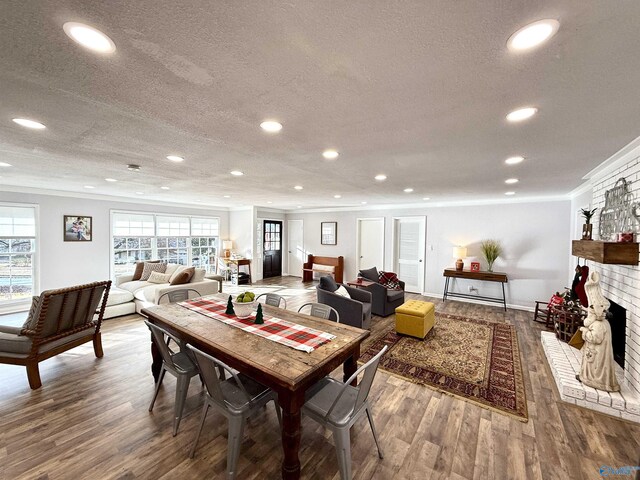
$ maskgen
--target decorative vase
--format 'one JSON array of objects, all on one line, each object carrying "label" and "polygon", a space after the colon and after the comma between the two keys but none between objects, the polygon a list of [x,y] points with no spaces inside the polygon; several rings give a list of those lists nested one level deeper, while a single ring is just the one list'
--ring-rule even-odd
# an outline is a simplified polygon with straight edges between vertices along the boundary
[{"label": "decorative vase", "polygon": [[585,223],[587,224],[583,224],[582,233],[582,240],[592,240],[592,229],[593,225],[589,223]]},{"label": "decorative vase", "polygon": [[493,272],[493,265],[494,261],[490,261],[490,263],[488,260],[488,266],[487,271],[489,272]]},{"label": "decorative vase", "polygon": [[463,271],[464,264],[462,260],[460,259],[459,258],[456,262],[455,267],[456,265],[456,271]]}]

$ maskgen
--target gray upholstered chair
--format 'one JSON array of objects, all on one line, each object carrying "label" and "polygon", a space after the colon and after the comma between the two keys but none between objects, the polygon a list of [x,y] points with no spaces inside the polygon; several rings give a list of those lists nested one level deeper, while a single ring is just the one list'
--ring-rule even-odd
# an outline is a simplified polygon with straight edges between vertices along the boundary
[{"label": "gray upholstered chair", "polygon": [[346,285],[342,285],[349,294],[350,298],[344,297],[334,292],[340,287],[331,276],[324,276],[320,278],[320,282],[316,289],[318,302],[332,307],[338,312],[341,323],[364,329],[370,329],[371,317],[371,293],[361,289],[350,287]]},{"label": "gray upholstered chair", "polygon": [[0,363],[26,366],[29,384],[32,389],[38,389],[41,385],[38,363],[87,342],[92,341],[96,358],[101,358],[103,354],[100,329],[108,297],[111,281],[103,281],[66,288],[43,291],[40,296],[33,297],[31,309],[27,319],[22,327],[0,326]]},{"label": "gray upholstered chair", "polygon": [[[364,365],[359,368],[347,381],[343,383],[328,376],[310,388],[306,395],[306,401],[302,409],[303,413],[332,431],[342,480],[351,480],[351,465],[350,430],[353,424],[366,413],[378,451],[379,458],[383,458],[372,416],[370,403],[368,397],[380,359],[389,347],[385,345],[383,349]],[[364,372],[361,380],[356,388],[350,385],[362,372]]]},{"label": "gray upholstered chair", "polygon": [[[152,411],[166,372],[169,372],[176,377],[176,390],[174,410],[173,433],[173,437],[177,434],[183,411],[188,391],[189,384],[192,377],[198,375],[198,369],[185,347],[184,343],[162,328],[145,320],[145,324],[149,327],[154,342],[163,359],[162,367],[160,373],[156,386],[154,395],[149,408],[149,412]],[[180,352],[174,352],[168,347],[169,339],[173,340],[180,348]]]},{"label": "gray upholstered chair", "polygon": [[[277,401],[277,394],[267,387],[244,375],[236,372],[224,363],[190,345],[186,345],[194,355],[207,390],[200,425],[189,456],[193,459],[209,408],[213,408],[226,417],[228,422],[227,471],[226,476],[228,480],[234,479],[237,473],[237,464],[246,420],[270,401],[274,401],[279,423],[281,424],[281,413]],[[217,375],[216,368],[223,368],[231,377],[223,381]]]},{"label": "gray upholstered chair", "polygon": [[372,314],[385,317],[395,313],[395,309],[404,303],[404,296],[405,282],[399,281],[402,290],[397,290],[389,289],[378,283],[378,271],[376,267],[359,271],[359,277],[376,283],[372,285],[360,287],[372,293]]},{"label": "gray upholstered chair", "polygon": [[338,312],[334,308],[329,305],[324,304],[320,303],[310,302],[303,305],[298,309],[298,313],[301,313],[304,308],[309,307],[309,315],[315,317],[321,318],[323,319],[336,321],[336,323],[340,323],[340,317]]},{"label": "gray upholstered chair", "polygon": [[259,295],[256,299],[258,302],[261,297],[265,297],[264,304],[276,307],[280,307],[281,302],[285,306],[281,308],[287,309],[287,303],[285,298],[277,294],[273,293],[266,293]]}]

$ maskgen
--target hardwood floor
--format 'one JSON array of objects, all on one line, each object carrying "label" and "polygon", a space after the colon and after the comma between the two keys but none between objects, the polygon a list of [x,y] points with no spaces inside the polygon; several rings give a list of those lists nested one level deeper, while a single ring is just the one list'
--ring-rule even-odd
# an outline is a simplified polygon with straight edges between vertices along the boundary
[{"label": "hardwood floor", "polygon": [[[223,478],[226,464],[226,423],[223,416],[210,411],[194,460],[187,457],[200,418],[201,384],[193,380],[178,436],[171,437],[175,379],[167,374],[152,414],[147,411],[154,389],[150,369],[149,332],[137,315],[105,320],[103,331],[104,358],[96,360],[90,343],[41,363],[42,389],[30,391],[24,367],[0,365],[0,479],[128,479]],[[375,422],[386,458],[379,460],[368,424],[364,418],[351,429],[354,479],[580,479],[598,479],[600,466],[640,465],[640,426],[561,402],[542,351],[539,325],[531,322],[532,313],[457,302],[432,299],[438,311],[470,316],[479,315],[514,324],[518,332],[530,419],[527,424],[379,371],[371,391]],[[240,456],[238,479],[279,479],[282,452],[275,410],[269,406],[247,423]],[[302,477],[309,479],[340,479],[331,435],[309,419],[304,419],[301,446]],[[316,298],[314,289],[287,301],[290,310]],[[285,277],[262,282],[301,288],[300,279]],[[394,317],[373,319],[373,336]]]}]

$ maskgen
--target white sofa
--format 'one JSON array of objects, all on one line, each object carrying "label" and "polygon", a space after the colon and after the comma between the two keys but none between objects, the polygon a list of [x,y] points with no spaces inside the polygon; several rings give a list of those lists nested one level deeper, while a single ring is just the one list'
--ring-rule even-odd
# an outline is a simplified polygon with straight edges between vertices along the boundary
[{"label": "white sofa", "polygon": [[[140,313],[142,309],[161,303],[168,303],[168,296],[161,297],[162,295],[173,290],[185,289],[192,289],[198,292],[200,296],[210,295],[219,292],[219,281],[204,278],[206,271],[197,267],[190,283],[172,286],[168,283],[153,283],[146,281],[132,281],[133,274],[116,276],[115,285],[111,290],[105,312],[104,319],[136,312]],[[189,292],[189,297],[194,298],[198,296],[195,292]]]}]

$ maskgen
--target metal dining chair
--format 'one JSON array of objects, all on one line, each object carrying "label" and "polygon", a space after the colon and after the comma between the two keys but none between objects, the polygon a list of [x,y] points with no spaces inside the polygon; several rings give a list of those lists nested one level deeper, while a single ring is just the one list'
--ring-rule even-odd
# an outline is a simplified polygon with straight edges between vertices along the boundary
[{"label": "metal dining chair", "polygon": [[177,289],[163,293],[158,299],[158,304],[162,303],[161,301],[165,296],[168,297],[168,303],[173,303],[181,301],[185,301],[189,299],[189,295],[192,291],[195,295],[195,297],[201,297],[202,295],[196,290],[192,288],[186,288],[182,289]]},{"label": "metal dining chair", "polygon": [[256,299],[257,302],[261,297],[265,297],[264,304],[276,307],[280,307],[280,302],[284,303],[284,309],[288,308],[287,307],[287,303],[285,298],[281,296],[274,293],[266,293],[259,295]]},{"label": "metal dining chair", "polygon": [[328,305],[323,304],[314,302],[310,302],[303,305],[297,310],[300,314],[305,307],[310,306],[310,311],[309,315],[320,318],[328,320],[333,320],[337,322],[335,323],[340,323],[340,319],[339,314],[336,309]]},{"label": "metal dining chair", "polygon": [[[173,436],[176,436],[182,415],[190,381],[192,377],[198,375],[198,368],[185,349],[183,342],[162,328],[145,320],[145,323],[151,331],[153,340],[163,359],[162,367],[160,373],[153,398],[149,407],[149,412],[152,411],[166,372],[169,372],[177,378],[174,412],[173,431]],[[176,353],[171,350],[168,345],[168,339],[172,340],[180,347],[180,351]]]},{"label": "metal dining chair", "polygon": [[[368,401],[368,397],[380,359],[389,347],[385,345],[374,357],[361,367],[344,383],[327,376],[321,380],[307,392],[306,401],[302,408],[302,412],[333,432],[340,473],[342,480],[352,480],[351,468],[350,428],[363,414],[367,415],[378,451],[379,458],[383,459],[383,453],[379,444],[371,412],[371,407]],[[349,385],[363,372],[363,376],[357,387]]]},{"label": "metal dining chair", "polygon": [[[270,401],[274,401],[279,423],[282,424],[280,407],[277,402],[277,396],[274,391],[241,373],[237,373],[226,364],[194,347],[188,344],[187,346],[195,357],[207,390],[200,425],[189,456],[193,459],[209,408],[212,407],[228,418],[227,475],[228,480],[234,479],[237,473],[236,469],[246,420]],[[216,368],[223,368],[231,376],[226,380],[221,380],[216,373]]]}]

